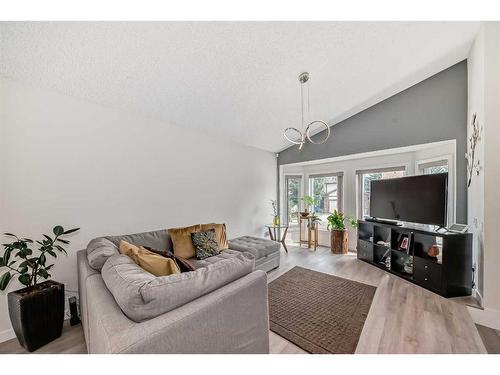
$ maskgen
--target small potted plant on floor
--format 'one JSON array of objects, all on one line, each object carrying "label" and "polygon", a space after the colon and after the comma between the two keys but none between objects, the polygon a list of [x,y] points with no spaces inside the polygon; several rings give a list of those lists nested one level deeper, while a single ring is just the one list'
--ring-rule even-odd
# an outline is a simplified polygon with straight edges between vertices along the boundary
[{"label": "small potted plant on floor", "polygon": [[302,198],[301,199],[304,204],[304,211],[302,212],[300,212],[301,217],[306,218],[309,216],[309,209],[315,205],[316,203],[317,205],[317,200],[311,196],[305,196]]},{"label": "small potted plant on floor", "polygon": [[335,210],[334,213],[330,214],[327,218],[328,224],[328,228],[331,234],[331,252],[338,254],[347,254],[348,250],[348,233],[346,229],[346,222],[354,228],[358,227],[357,226],[357,221],[352,218],[345,217],[344,213]]},{"label": "small potted plant on floor", "polygon": [[[31,352],[57,338],[61,335],[64,316],[64,284],[49,280],[51,276],[50,271],[54,265],[49,262],[50,257],[57,258],[57,252],[67,254],[63,246],[69,244],[68,240],[61,238],[71,233],[76,232],[79,228],[64,231],[62,226],[53,227],[53,236],[43,235],[44,239],[36,241],[37,247],[35,253],[32,248],[35,242],[28,238],[22,238],[10,233],[4,234],[12,239],[12,242],[3,244],[4,252],[0,260],[0,269],[4,268],[8,270],[0,276],[0,290],[5,290],[12,279],[16,276],[18,281],[26,287],[9,293],[8,300],[9,314],[13,329],[21,345]],[[48,280],[40,283],[40,279]]]}]

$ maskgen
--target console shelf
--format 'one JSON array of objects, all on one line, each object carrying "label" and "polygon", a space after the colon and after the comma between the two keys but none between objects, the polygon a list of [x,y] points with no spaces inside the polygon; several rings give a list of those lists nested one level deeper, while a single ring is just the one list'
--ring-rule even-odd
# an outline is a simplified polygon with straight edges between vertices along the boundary
[{"label": "console shelf", "polygon": [[[440,233],[435,232],[432,227],[420,225],[407,225],[399,226],[383,223],[360,220],[358,230],[358,258],[377,267],[421,286],[445,297],[454,297],[471,295],[472,289],[472,233],[454,233],[450,232]],[[431,247],[440,254],[436,257],[430,256],[428,252]],[[407,240],[403,241],[406,236]]]}]

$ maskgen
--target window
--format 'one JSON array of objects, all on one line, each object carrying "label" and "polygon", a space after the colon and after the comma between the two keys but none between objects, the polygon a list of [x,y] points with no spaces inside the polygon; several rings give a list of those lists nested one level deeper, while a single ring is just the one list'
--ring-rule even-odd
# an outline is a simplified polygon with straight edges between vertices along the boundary
[{"label": "window", "polygon": [[448,160],[437,160],[439,161],[435,161],[424,163],[419,163],[418,166],[420,174],[432,174],[447,173],[448,171]]},{"label": "window", "polygon": [[312,210],[321,220],[318,227],[326,229],[327,225],[327,216],[335,210],[342,210],[342,174],[329,174],[327,175],[313,175],[309,177],[309,194],[314,198],[316,202]]},{"label": "window", "polygon": [[361,171],[357,171],[358,179],[358,217],[362,218],[365,216],[370,216],[370,182],[374,180],[380,180],[393,178],[404,177],[406,173],[405,170],[405,166],[400,167],[386,168]]},{"label": "window", "polygon": [[301,176],[285,176],[285,189],[286,193],[285,212],[286,219],[289,226],[298,225],[298,217],[300,208],[301,184],[302,179]]}]

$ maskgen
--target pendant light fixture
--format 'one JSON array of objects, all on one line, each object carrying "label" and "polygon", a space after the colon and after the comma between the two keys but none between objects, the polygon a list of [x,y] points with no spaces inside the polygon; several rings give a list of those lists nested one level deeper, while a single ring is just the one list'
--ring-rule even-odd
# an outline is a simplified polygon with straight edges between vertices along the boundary
[{"label": "pendant light fixture", "polygon": [[[299,75],[298,79],[301,85],[301,113],[302,115],[301,130],[294,127],[289,127],[284,130],[284,135],[285,139],[293,144],[299,145],[299,151],[303,146],[307,140],[313,144],[322,144],[326,142],[330,135],[330,128],[324,121],[318,120],[310,122],[305,127],[305,123],[309,120],[304,116],[305,106],[307,110],[307,117],[309,114],[309,89],[307,83],[310,77],[308,72],[304,72]],[[326,132],[326,136],[319,141],[311,139],[312,133],[313,125],[318,125],[325,128]],[[305,102],[304,98],[304,91],[306,91],[307,98]]]}]

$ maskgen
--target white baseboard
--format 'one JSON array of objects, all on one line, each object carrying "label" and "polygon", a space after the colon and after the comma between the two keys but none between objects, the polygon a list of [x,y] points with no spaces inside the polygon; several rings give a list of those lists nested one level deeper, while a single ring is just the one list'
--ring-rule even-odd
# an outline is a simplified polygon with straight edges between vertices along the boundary
[{"label": "white baseboard", "polygon": [[498,330],[500,330],[500,311],[489,309],[487,308],[481,309],[470,307],[468,307],[469,312],[474,322],[474,323]]},{"label": "white baseboard", "polygon": [[11,329],[6,329],[8,330],[1,331],[0,334],[0,343],[3,342],[7,341],[11,339],[15,338],[15,334],[13,330]]}]

